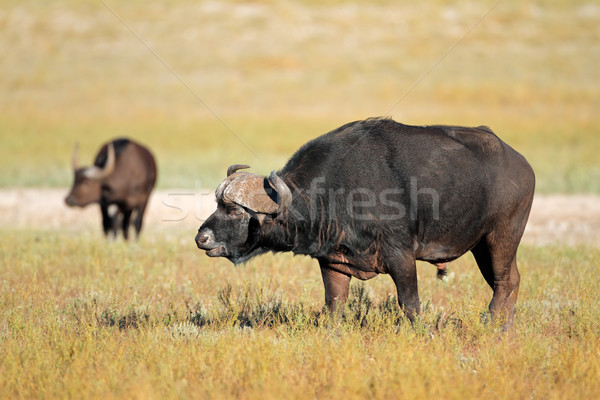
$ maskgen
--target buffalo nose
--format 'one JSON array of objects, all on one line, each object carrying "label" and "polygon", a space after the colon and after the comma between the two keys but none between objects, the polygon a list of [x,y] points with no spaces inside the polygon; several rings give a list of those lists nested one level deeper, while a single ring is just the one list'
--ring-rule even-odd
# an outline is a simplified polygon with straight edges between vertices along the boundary
[{"label": "buffalo nose", "polygon": [[198,233],[196,237],[196,239],[197,243],[201,243],[199,244],[205,243],[209,240],[209,236],[207,234],[203,233]]},{"label": "buffalo nose", "polygon": [[199,248],[202,248],[208,244],[210,244],[212,233],[210,230],[201,230],[203,231],[198,231],[198,233],[195,238],[196,243]]},{"label": "buffalo nose", "polygon": [[74,200],[69,196],[65,198],[65,203],[69,206],[74,206],[75,204]]}]

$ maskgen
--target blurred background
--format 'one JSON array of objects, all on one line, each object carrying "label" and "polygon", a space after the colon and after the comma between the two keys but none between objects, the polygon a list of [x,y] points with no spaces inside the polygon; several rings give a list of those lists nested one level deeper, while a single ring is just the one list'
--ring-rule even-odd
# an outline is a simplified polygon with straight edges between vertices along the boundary
[{"label": "blurred background", "polygon": [[224,177],[227,166],[234,163],[250,164],[258,174],[281,168],[294,151],[305,142],[350,121],[375,116],[388,116],[407,124],[487,125],[530,160],[538,177],[537,193],[600,193],[600,3],[593,1],[558,0],[442,1],[401,2],[397,1],[226,1],[4,0],[0,12],[0,88],[0,187],[68,187],[72,181],[71,156],[75,142],[80,142],[80,162],[90,164],[100,145],[113,137],[128,136],[148,145],[156,155],[159,166],[158,188],[214,188]]}]

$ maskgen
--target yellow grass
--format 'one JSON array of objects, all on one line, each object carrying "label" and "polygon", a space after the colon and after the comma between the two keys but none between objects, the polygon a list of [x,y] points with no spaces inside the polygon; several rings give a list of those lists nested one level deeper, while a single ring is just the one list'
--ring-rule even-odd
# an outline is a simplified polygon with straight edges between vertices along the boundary
[{"label": "yellow grass", "polygon": [[520,251],[520,268],[523,277],[514,333],[502,335],[495,326],[485,327],[480,320],[491,295],[470,256],[453,263],[447,281],[437,281],[432,265],[419,265],[420,291],[424,310],[421,321],[413,327],[405,321],[396,305],[391,279],[383,275],[363,284],[354,282],[350,304],[343,319],[321,313],[323,291],[317,264],[313,260],[283,255],[261,257],[237,270],[224,261],[210,260],[191,246],[191,236],[147,237],[140,244],[106,243],[88,234],[60,233],[49,231],[0,232],[0,261],[4,267],[0,284],[0,395],[7,398],[300,398],[492,398],[596,398],[600,393],[600,333],[597,270],[600,254],[595,248],[525,247]]},{"label": "yellow grass", "polygon": [[[6,0],[0,8],[0,186],[67,186],[71,181],[70,158],[74,142],[80,142],[81,162],[91,161],[100,143],[116,136],[130,136],[148,144],[159,158],[159,187],[212,188],[223,178],[226,167],[234,163],[248,163],[260,174],[279,168],[301,144],[348,121],[385,114],[407,124],[487,124],[532,162],[541,192],[600,192],[600,68],[600,7],[593,2],[558,0],[536,4],[510,0],[479,2],[471,0],[406,2],[216,1]],[[194,247],[192,233],[174,231],[144,235],[139,244],[107,243],[94,231],[17,230],[5,226],[0,231],[0,398],[136,398],[143,399],[186,398],[510,399],[514,398],[591,399],[600,397],[599,249],[595,247],[522,247],[518,256],[522,279],[514,332],[505,336],[480,321],[491,295],[471,256],[453,262],[446,282],[435,280],[435,266],[418,265],[423,314],[416,326],[406,323],[396,305],[392,280],[383,275],[363,284],[353,282],[351,301],[342,318],[322,314],[323,288],[315,261],[288,255],[265,255],[236,270],[226,261],[207,258]]]}]

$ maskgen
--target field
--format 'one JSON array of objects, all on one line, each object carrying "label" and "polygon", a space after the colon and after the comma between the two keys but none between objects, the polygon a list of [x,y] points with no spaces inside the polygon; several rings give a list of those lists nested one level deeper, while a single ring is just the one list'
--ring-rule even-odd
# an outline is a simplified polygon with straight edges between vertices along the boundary
[{"label": "field", "polygon": [[329,398],[394,398],[419,399],[424,397],[501,399],[518,398],[597,398],[600,394],[600,320],[597,271],[600,255],[598,247],[525,246],[520,249],[521,290],[514,333],[506,335],[480,321],[491,295],[471,257],[452,263],[449,278],[444,282],[437,280],[432,265],[419,265],[420,293],[425,306],[421,321],[413,327],[402,318],[395,301],[392,280],[384,276],[352,285],[352,298],[344,318],[333,318],[321,313],[323,290],[317,265],[310,259],[283,255],[264,256],[237,270],[227,262],[208,259],[191,246],[193,235],[153,235],[132,246],[118,242],[107,245],[95,233],[70,233],[3,230],[0,234],[1,263],[8,267],[1,276],[0,393],[5,398]]},{"label": "field", "polygon": [[355,119],[385,115],[407,124],[488,125],[530,160],[537,174],[539,192],[600,192],[600,130],[597,118],[600,107],[600,7],[593,2],[556,0],[535,4],[509,0],[482,2],[460,0],[451,6],[436,0],[403,5],[392,1],[361,3],[344,2],[241,2],[131,1],[121,4],[107,0],[7,1],[0,14],[3,60],[0,67],[4,95],[0,96],[0,186],[67,186],[70,182],[70,156],[75,141],[80,142],[81,160],[90,162],[100,142],[121,134],[142,140],[156,152],[160,165],[160,187],[215,187],[231,163],[247,163],[263,174],[282,166],[295,149],[310,139]]},{"label": "field", "polygon": [[[137,398],[141,399],[186,398],[510,399],[515,398],[600,399],[600,157],[600,7],[594,2],[563,0],[524,3],[516,0],[405,3],[389,1],[214,1],[6,0],[0,11],[0,289],[0,398]],[[281,167],[293,151],[308,140],[351,120],[384,115],[408,124],[488,125],[531,162],[537,177],[536,202],[519,256],[521,283],[514,330],[507,334],[481,322],[491,295],[470,254],[450,264],[447,280],[436,280],[434,266],[418,264],[423,315],[414,326],[407,322],[396,305],[392,280],[383,275],[363,283],[353,280],[351,299],[342,317],[325,314],[321,275],[315,260],[283,254],[262,256],[236,269],[225,260],[210,259],[197,250],[192,240],[198,225],[213,207],[211,194],[231,163],[247,163],[262,175]],[[105,241],[99,232],[97,209],[69,210],[61,202],[72,180],[70,160],[74,143],[80,142],[81,162],[90,162],[100,143],[116,136],[129,136],[149,145],[158,157],[160,190],[155,194],[140,242]]]}]

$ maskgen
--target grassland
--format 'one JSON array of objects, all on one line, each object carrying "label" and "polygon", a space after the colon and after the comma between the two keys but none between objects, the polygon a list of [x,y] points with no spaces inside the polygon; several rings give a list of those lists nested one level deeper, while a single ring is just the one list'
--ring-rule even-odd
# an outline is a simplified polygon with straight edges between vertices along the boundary
[{"label": "grassland", "polygon": [[495,2],[458,1],[450,5],[436,0],[401,5],[391,1],[356,3],[343,1],[323,2],[197,2],[177,1],[129,2],[56,0],[7,1],[0,15],[3,61],[0,65],[0,155],[0,186],[67,186],[71,178],[68,161],[75,141],[81,142],[82,160],[91,160],[100,142],[125,134],[147,143],[159,156],[161,188],[216,186],[228,165],[241,162],[251,164],[259,173],[280,167],[300,144],[351,120],[384,114],[408,124],[435,124],[488,125],[529,159],[537,172],[539,192],[600,193],[599,129],[600,91],[600,9],[594,2],[578,1],[521,2],[514,0]]},{"label": "grassland", "polygon": [[470,256],[453,263],[447,281],[437,281],[432,265],[419,265],[420,292],[424,307],[423,319],[414,327],[405,321],[396,305],[392,281],[385,276],[352,285],[352,299],[344,317],[333,318],[321,312],[323,292],[317,265],[313,260],[282,255],[264,256],[237,270],[226,262],[208,259],[192,248],[189,236],[151,237],[133,245],[98,241],[96,235],[25,230],[0,232],[0,263],[5,267],[0,280],[0,398],[334,398],[417,399],[434,397],[451,399],[568,398],[597,398],[600,394],[600,322],[597,271],[600,255],[598,248],[525,247],[520,250],[520,268],[523,277],[514,333],[504,335],[480,322],[491,295]]},{"label": "grassland", "polygon": [[[116,136],[131,136],[149,145],[158,157],[160,188],[211,188],[221,181],[228,164],[248,163],[260,174],[280,167],[301,143],[351,120],[384,115],[409,124],[488,125],[530,160],[536,172],[538,193],[600,193],[600,7],[593,2],[568,0],[476,2],[472,0],[401,2],[383,0],[360,3],[345,1],[193,1],[5,0],[0,10],[0,187],[67,187],[71,181],[70,158],[74,142],[80,142],[81,160],[91,161],[99,143]],[[492,294],[469,255],[453,263],[446,281],[436,280],[434,266],[418,265],[423,314],[416,326],[406,323],[396,305],[391,279],[382,275],[363,284],[353,281],[351,301],[342,317],[322,313],[323,289],[317,264],[308,258],[266,255],[236,269],[224,260],[208,259],[195,248],[189,230],[147,230],[139,243],[105,242],[96,230],[71,225],[68,230],[45,229],[42,217],[36,227],[0,226],[0,398],[135,398],[144,399],[195,398],[502,399],[525,398],[562,399],[600,399],[599,245],[521,247],[519,257],[522,280],[514,331],[506,336],[480,321]]]}]

